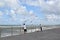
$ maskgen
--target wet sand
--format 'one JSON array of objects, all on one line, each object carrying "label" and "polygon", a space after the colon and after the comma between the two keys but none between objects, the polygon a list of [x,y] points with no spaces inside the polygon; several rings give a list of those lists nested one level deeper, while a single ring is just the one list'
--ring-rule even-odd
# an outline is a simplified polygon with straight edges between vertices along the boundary
[{"label": "wet sand", "polygon": [[8,37],[0,38],[0,40],[60,40],[60,28],[57,28],[53,29],[45,30],[41,32],[42,31],[38,32],[28,33],[22,35],[12,36]]}]

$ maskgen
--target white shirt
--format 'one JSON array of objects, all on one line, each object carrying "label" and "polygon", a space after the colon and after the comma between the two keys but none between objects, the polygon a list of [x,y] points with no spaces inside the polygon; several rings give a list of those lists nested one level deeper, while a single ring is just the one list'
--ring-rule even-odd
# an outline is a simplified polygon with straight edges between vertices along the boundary
[{"label": "white shirt", "polygon": [[26,29],[26,25],[24,25],[24,29]]}]

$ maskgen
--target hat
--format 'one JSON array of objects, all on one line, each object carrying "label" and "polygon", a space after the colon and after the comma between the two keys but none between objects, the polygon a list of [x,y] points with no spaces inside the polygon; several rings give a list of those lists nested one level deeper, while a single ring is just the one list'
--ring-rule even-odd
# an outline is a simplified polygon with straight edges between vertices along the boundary
[{"label": "hat", "polygon": [[22,24],[25,25],[25,24],[26,23]]}]

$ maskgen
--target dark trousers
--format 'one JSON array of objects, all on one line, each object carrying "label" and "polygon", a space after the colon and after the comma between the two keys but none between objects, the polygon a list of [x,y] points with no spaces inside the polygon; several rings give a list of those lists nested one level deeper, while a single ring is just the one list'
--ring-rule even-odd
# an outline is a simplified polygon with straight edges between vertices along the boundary
[{"label": "dark trousers", "polygon": [[40,28],[42,32],[42,27],[40,27]]},{"label": "dark trousers", "polygon": [[24,32],[27,32],[27,29],[24,29]]}]

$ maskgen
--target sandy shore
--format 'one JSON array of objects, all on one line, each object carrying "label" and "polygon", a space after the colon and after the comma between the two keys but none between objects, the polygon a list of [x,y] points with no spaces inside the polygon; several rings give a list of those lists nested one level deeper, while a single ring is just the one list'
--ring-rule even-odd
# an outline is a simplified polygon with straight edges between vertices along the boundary
[{"label": "sandy shore", "polygon": [[[38,31],[40,31],[40,28],[35,28],[37,29],[28,29],[26,33],[30,33]],[[2,32],[1,37],[5,37],[12,36],[11,33],[3,33]],[[59,27],[42,27],[42,30],[46,30],[58,28]],[[24,34],[24,33],[23,29],[21,33],[18,29],[18,33],[15,32],[13,35],[19,35]]]},{"label": "sandy shore", "polygon": [[14,36],[8,37],[0,38],[0,40],[60,40],[60,28],[53,28],[55,29],[45,30],[41,32],[37,32],[29,33],[21,35]]}]

